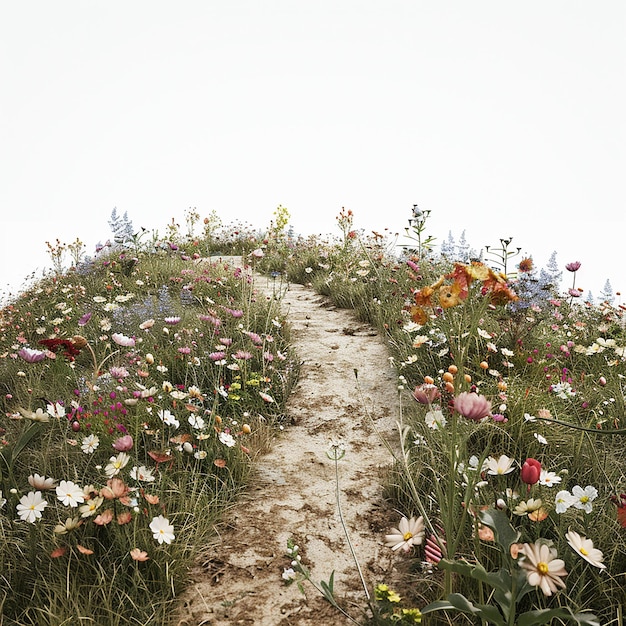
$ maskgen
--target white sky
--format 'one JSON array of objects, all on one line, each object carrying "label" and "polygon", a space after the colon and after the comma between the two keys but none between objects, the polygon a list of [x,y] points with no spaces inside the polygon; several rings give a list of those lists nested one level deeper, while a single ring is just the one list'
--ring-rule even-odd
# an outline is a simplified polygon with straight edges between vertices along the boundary
[{"label": "white sky", "polygon": [[138,226],[163,231],[173,216],[182,226],[188,206],[205,216],[214,208],[225,222],[238,219],[264,228],[279,203],[289,208],[296,233],[337,233],[335,218],[342,206],[354,211],[357,228],[403,231],[413,203],[432,211],[428,231],[440,241],[462,233],[475,250],[509,236],[542,266],[555,249],[560,263],[582,261],[576,284],[597,296],[608,278],[615,291],[626,289],[623,269],[626,144],[626,3],[621,0],[529,0],[522,2],[447,0],[254,0],[123,0],[22,0],[0,4],[0,206],[2,210],[0,289],[15,289],[30,272],[51,266],[44,241],[72,242],[80,236],[92,254],[94,244],[111,236],[108,220],[114,205]]}]

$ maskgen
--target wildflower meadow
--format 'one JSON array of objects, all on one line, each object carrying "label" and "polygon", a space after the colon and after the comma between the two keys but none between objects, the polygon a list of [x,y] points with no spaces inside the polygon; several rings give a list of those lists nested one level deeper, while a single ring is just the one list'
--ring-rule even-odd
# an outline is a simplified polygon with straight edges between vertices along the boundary
[{"label": "wildflower meadow", "polygon": [[[362,611],[342,603],[340,584],[332,580],[319,583],[293,543],[286,547],[285,570],[276,573],[276,584],[312,585],[343,616],[357,624],[477,623],[527,626],[552,623],[623,624],[622,606],[626,603],[626,469],[624,446],[626,331],[620,296],[607,291],[598,303],[585,298],[575,279],[583,258],[536,268],[531,257],[519,258],[506,238],[478,253],[450,238],[440,245],[428,231],[428,213],[414,207],[403,242],[388,231],[364,233],[351,210],[341,209],[328,237],[299,237],[289,225],[289,210],[279,205],[268,227],[223,223],[215,212],[204,218],[190,208],[183,227],[174,220],[161,231],[136,230],[126,214],[111,213],[109,239],[88,256],[82,243],[47,242],[51,271],[4,306],[0,315],[0,403],[0,610],[5,624],[169,624],[197,551],[215,536],[215,525],[245,488],[257,456],[271,445],[273,434],[288,426],[286,403],[298,380],[300,357],[291,346],[288,314],[280,308],[281,298],[292,282],[302,283],[376,328],[385,341],[396,373],[400,405],[395,432],[381,433],[389,448],[389,466],[380,487],[392,513],[380,542],[404,573],[400,581],[366,581],[353,550],[355,566],[365,585]],[[338,443],[330,460],[349,463]],[[263,294],[253,284],[257,275],[265,274]]]}]

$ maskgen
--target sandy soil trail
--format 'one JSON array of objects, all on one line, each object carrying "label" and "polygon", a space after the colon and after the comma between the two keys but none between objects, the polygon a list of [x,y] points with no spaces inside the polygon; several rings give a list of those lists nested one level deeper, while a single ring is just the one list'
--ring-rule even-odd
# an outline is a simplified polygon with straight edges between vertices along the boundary
[{"label": "sandy soil trail", "polygon": [[[290,563],[285,551],[290,538],[300,546],[300,553],[315,581],[328,580],[334,569],[336,595],[341,606],[357,620],[361,620],[365,606],[363,588],[339,518],[336,500],[335,462],[327,456],[330,442],[343,442],[346,451],[339,463],[340,503],[356,555],[370,590],[378,582],[387,581],[394,563],[391,551],[382,544],[384,532],[397,521],[398,515],[390,512],[381,498],[381,475],[392,459],[379,434],[392,442],[396,441],[397,395],[395,377],[384,342],[370,326],[357,322],[350,311],[336,309],[310,289],[293,283],[281,301],[293,329],[292,342],[302,361],[300,380],[288,404],[289,426],[275,439],[269,452],[257,458],[253,479],[246,494],[233,506],[219,530],[220,541],[208,547],[193,572],[193,582],[182,598],[178,624],[182,626],[254,625],[259,626],[342,626],[351,622],[326,602],[310,584],[304,582],[306,596],[294,584],[287,586],[281,576]],[[261,295],[272,293],[266,279],[257,276],[254,283]],[[358,386],[354,370],[358,371]]]}]

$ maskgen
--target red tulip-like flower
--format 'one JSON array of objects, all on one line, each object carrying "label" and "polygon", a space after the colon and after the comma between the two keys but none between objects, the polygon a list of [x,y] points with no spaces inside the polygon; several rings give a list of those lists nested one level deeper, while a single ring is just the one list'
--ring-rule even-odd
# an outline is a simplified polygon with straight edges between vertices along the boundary
[{"label": "red tulip-like flower", "polygon": [[521,470],[521,480],[529,486],[534,484],[538,482],[540,477],[541,471],[541,463],[533,458],[527,458],[523,464]]},{"label": "red tulip-like flower", "polygon": [[463,392],[456,397],[454,401],[454,407],[457,412],[468,419],[475,421],[479,421],[490,415],[491,409],[491,403],[485,397],[474,392]]},{"label": "red tulip-like flower", "polygon": [[436,399],[440,398],[441,394],[437,386],[433,384],[424,383],[414,388],[413,396],[418,403],[431,405]]}]

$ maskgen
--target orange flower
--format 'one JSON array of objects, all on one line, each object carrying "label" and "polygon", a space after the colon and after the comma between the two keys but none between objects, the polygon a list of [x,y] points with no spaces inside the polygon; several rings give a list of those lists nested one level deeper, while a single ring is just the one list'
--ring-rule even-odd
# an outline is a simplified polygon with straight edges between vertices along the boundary
[{"label": "orange flower", "polygon": [[123,525],[129,523],[132,519],[132,515],[130,511],[122,511],[117,517],[118,526],[119,525]]},{"label": "orange flower", "polygon": [[463,287],[459,282],[455,281],[450,285],[444,285],[439,288],[439,302],[442,308],[447,309],[456,306],[461,303],[462,298],[461,295]]},{"label": "orange flower", "polygon": [[149,493],[144,493],[143,495],[145,500],[150,504],[154,505],[158,504],[160,500],[158,495],[148,494]]},{"label": "orange flower", "polygon": [[93,550],[87,548],[79,544],[76,545],[76,546],[79,552],[80,552],[85,555],[90,555],[94,553]]},{"label": "orange flower", "polygon": [[219,459],[215,459],[213,462],[216,467],[222,468],[226,467],[226,462],[224,459],[218,458]]},{"label": "orange flower", "polygon": [[62,556],[66,553],[67,549],[64,545],[55,549],[50,553],[50,557],[53,558],[58,558]]},{"label": "orange flower", "polygon": [[533,521],[538,522],[545,520],[548,516],[547,510],[543,507],[529,513],[528,514],[528,518]]},{"label": "orange flower", "polygon": [[417,324],[421,326],[425,325],[428,320],[428,316],[423,308],[418,306],[412,306],[410,312],[411,320]]},{"label": "orange flower", "polygon": [[495,540],[495,536],[493,531],[490,527],[480,524],[478,526],[478,537],[482,540],[491,542]]},{"label": "orange flower", "polygon": [[533,269],[533,259],[529,257],[523,259],[519,262],[518,268],[521,273],[528,273],[532,271]]}]

